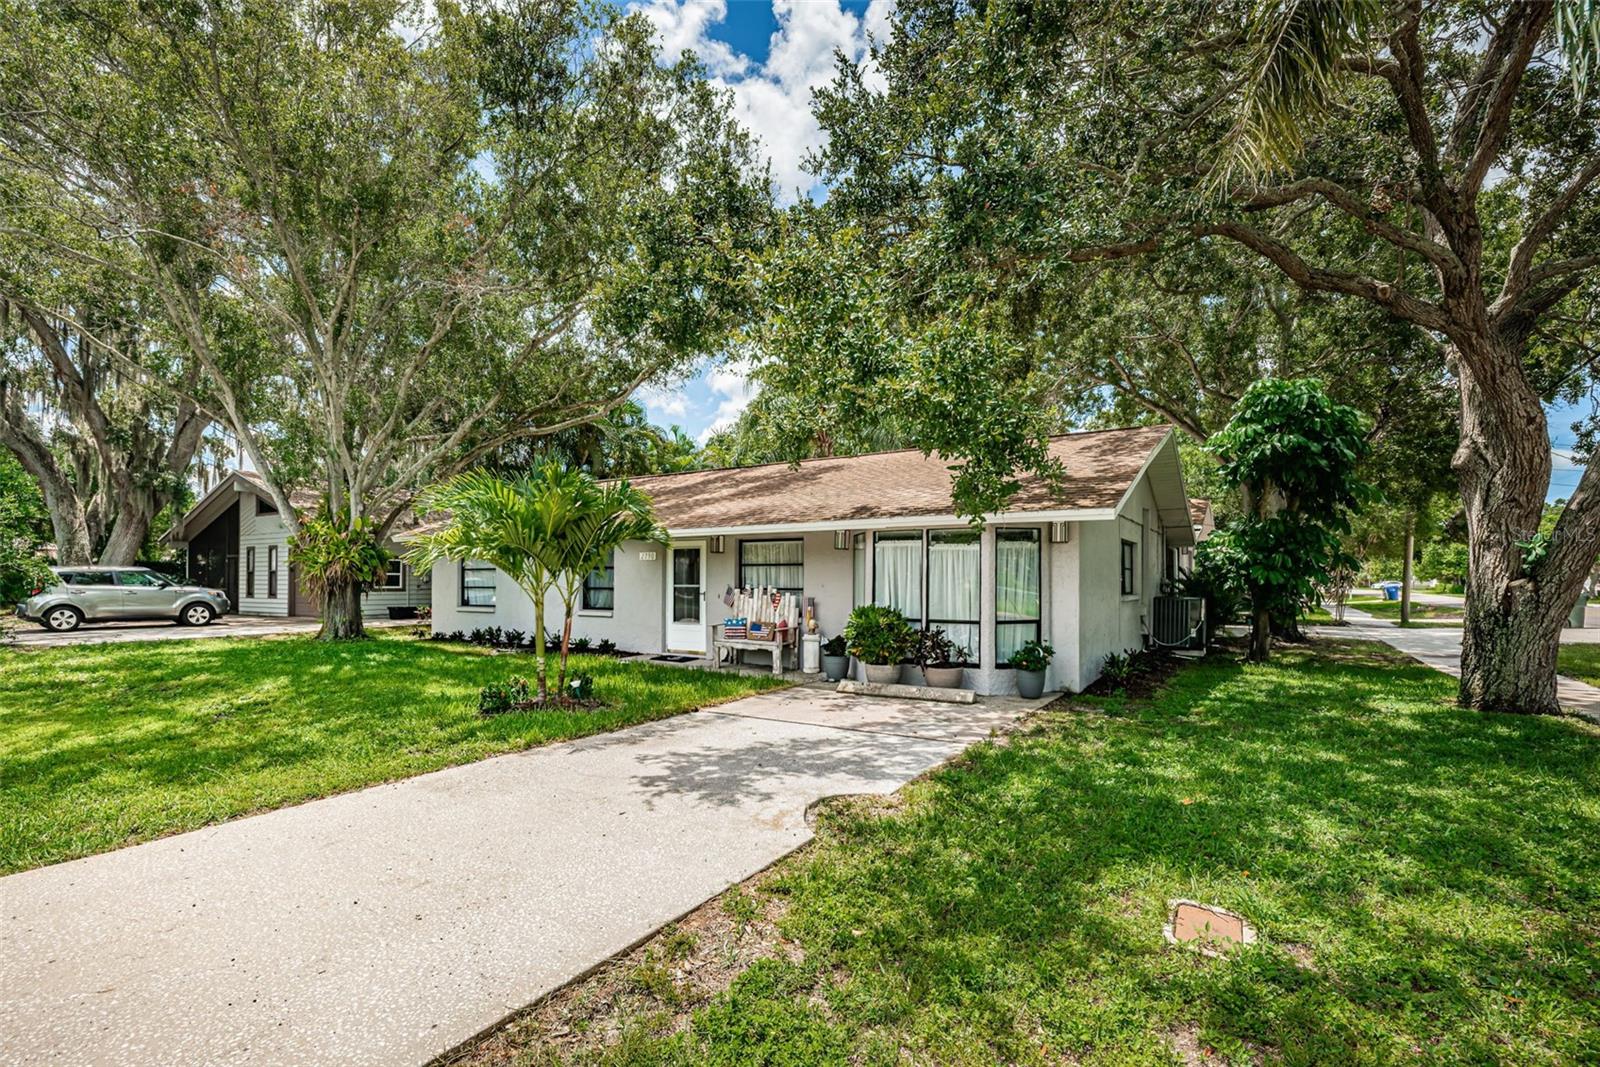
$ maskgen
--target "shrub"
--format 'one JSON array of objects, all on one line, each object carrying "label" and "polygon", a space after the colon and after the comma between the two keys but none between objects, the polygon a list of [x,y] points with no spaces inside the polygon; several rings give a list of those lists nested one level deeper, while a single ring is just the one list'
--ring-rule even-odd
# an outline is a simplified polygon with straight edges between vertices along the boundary
[{"label": "shrub", "polygon": [[1045,671],[1053,658],[1054,651],[1052,646],[1039,640],[1030,640],[1015,651],[1008,660],[1008,664],[1016,670],[1031,671]]},{"label": "shrub", "polygon": [[1133,676],[1136,665],[1137,650],[1129,650],[1121,653],[1114,652],[1107,655],[1102,666],[1100,678],[1108,686],[1117,690],[1124,689]]},{"label": "shrub", "polygon": [[501,643],[504,647],[511,648],[515,648],[519,646],[523,643],[525,636],[525,632],[520,629],[508,629],[504,630],[501,636]]},{"label": "shrub", "polygon": [[607,656],[614,656],[617,652],[617,644],[609,639],[601,639],[595,647],[595,652],[600,655]]},{"label": "shrub", "polygon": [[922,669],[930,666],[943,667],[966,661],[971,653],[965,647],[957,645],[941,627],[930,627],[924,629],[918,636],[917,644],[912,654],[913,661]]},{"label": "shrub", "polygon": [[467,640],[466,636],[460,629],[452,632],[448,635],[448,640],[455,642],[463,642]]},{"label": "shrub", "polygon": [[526,678],[513,677],[505,682],[493,682],[483,686],[480,692],[478,710],[480,715],[496,715],[512,711],[528,702],[528,686]]},{"label": "shrub", "polygon": [[566,695],[569,699],[576,701],[588,701],[593,699],[594,689],[594,682],[591,675],[584,673],[574,675],[568,681]]},{"label": "shrub", "polygon": [[579,653],[585,653],[590,647],[590,639],[586,637],[574,638],[570,643],[570,650]]},{"label": "shrub", "polygon": [[487,643],[488,637],[488,631],[482,628],[474,628],[467,637],[468,642],[475,645],[481,645]]},{"label": "shrub", "polygon": [[871,604],[858,606],[852,611],[844,631],[849,652],[866,664],[892,664],[900,661],[914,650],[917,640],[917,634],[903,614],[896,609]]}]

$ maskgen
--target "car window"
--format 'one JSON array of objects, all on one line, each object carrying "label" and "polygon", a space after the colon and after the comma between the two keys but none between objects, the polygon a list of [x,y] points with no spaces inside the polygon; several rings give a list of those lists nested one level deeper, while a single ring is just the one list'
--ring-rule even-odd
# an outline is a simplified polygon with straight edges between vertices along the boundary
[{"label": "car window", "polygon": [[124,586],[147,587],[160,587],[168,584],[162,579],[153,573],[142,571],[122,571],[116,572],[118,584]]},{"label": "car window", "polygon": [[110,586],[116,583],[112,572],[102,571],[92,571],[90,572],[77,572],[64,576],[70,586]]}]

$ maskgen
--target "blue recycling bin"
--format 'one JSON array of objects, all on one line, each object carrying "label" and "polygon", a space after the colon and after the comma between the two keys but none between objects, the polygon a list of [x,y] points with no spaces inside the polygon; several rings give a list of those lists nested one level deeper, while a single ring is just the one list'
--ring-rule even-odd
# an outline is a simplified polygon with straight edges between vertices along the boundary
[{"label": "blue recycling bin", "polygon": [[1380,586],[1385,600],[1392,601],[1400,600],[1401,583],[1397,582],[1385,582]]}]

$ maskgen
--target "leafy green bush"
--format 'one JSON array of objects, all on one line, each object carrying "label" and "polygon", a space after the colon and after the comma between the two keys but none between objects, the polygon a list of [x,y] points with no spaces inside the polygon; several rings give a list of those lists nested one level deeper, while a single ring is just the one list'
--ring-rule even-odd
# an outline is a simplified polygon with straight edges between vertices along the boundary
[{"label": "leafy green bush", "polygon": [[869,604],[856,607],[849,617],[844,632],[848,651],[864,663],[878,665],[898,663],[914,650],[917,640],[917,633],[902,613],[892,608]]},{"label": "leafy green bush", "polygon": [[965,662],[970,656],[969,650],[955,643],[941,627],[929,627],[921,631],[912,654],[913,661],[921,668],[933,667],[945,667],[957,663]]},{"label": "leafy green bush", "polygon": [[1037,640],[1030,640],[1015,651],[1007,662],[1013,669],[1025,671],[1037,672],[1046,670],[1053,659],[1054,651],[1053,647],[1047,643]]},{"label": "leafy green bush", "polygon": [[1113,652],[1106,656],[1101,669],[1100,680],[1114,690],[1124,689],[1133,676],[1136,660],[1137,650],[1130,650],[1123,652]]},{"label": "leafy green bush", "polygon": [[502,714],[516,710],[519,706],[527,703],[529,698],[527,679],[520,677],[514,677],[504,682],[492,682],[482,687],[480,691],[478,709],[480,715],[488,716]]}]

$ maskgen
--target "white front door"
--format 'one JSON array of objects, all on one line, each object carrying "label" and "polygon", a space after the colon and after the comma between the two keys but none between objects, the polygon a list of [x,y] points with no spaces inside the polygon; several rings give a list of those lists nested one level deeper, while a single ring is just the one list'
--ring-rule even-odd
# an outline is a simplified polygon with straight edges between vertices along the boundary
[{"label": "white front door", "polygon": [[668,650],[703,654],[707,650],[705,552],[705,542],[674,543],[669,549],[668,582],[666,597],[666,642]]}]

